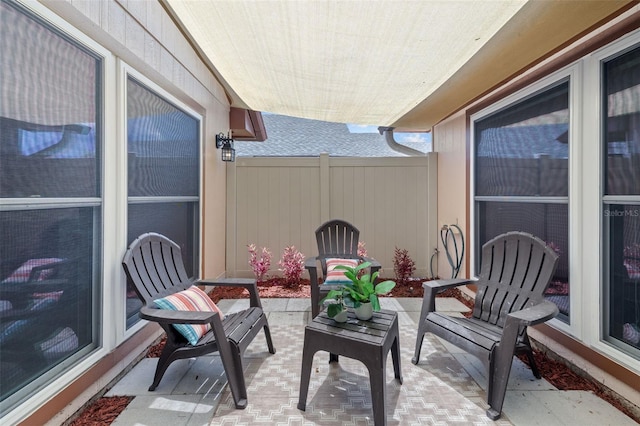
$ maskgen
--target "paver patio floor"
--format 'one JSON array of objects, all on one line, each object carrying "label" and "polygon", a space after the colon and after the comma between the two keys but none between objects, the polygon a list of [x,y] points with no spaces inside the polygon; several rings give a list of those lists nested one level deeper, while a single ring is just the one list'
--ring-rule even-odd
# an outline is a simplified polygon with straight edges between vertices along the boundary
[{"label": "paver patio floor", "polygon": [[[297,409],[304,328],[310,317],[309,299],[263,299],[277,353],[269,355],[264,337],[260,333],[246,352],[244,360],[248,394],[248,407],[244,410],[235,409],[219,357],[215,354],[195,359],[178,361],[172,364],[155,392],[148,391],[157,359],[145,358],[111,389],[105,396],[129,395],[136,397],[116,420],[114,425],[277,425],[373,425],[371,401],[368,372],[362,363],[341,356],[339,364],[328,364],[328,353],[319,352],[315,355],[306,412]],[[414,298],[382,298],[382,308],[398,311],[399,317],[402,371],[404,382],[401,386],[394,378],[391,360],[387,361],[387,425],[454,424],[552,425],[634,425],[634,421],[606,402],[589,392],[577,391],[560,391],[544,380],[536,380],[524,364],[515,358],[501,419],[495,422],[486,417],[486,378],[478,360],[430,335],[425,336],[420,364],[416,366],[411,363],[421,300]],[[461,313],[468,309],[455,298],[438,298],[437,310]],[[242,309],[249,303],[246,299],[222,300],[218,305],[226,312]]]}]

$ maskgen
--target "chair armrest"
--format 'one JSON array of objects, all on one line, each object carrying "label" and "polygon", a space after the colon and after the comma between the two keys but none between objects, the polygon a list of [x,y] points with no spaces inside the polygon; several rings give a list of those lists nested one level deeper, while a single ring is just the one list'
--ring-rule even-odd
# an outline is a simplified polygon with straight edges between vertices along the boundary
[{"label": "chair armrest", "polygon": [[542,323],[554,318],[559,312],[558,307],[552,302],[544,300],[540,303],[525,309],[507,314],[507,321],[514,320],[518,321],[520,326],[528,326]]},{"label": "chair armrest", "polygon": [[433,291],[433,289],[439,292],[444,290],[450,288],[472,283],[476,281],[475,279],[444,279],[440,280],[435,280],[427,281],[423,283],[423,287],[425,291]]},{"label": "chair armrest", "polygon": [[304,268],[308,271],[310,279],[311,288],[318,287],[318,257],[308,257],[305,260]]},{"label": "chair armrest", "polygon": [[511,360],[513,356],[518,338],[523,329],[528,326],[538,324],[553,318],[558,314],[558,309],[556,305],[549,301],[542,301],[542,302],[528,308],[508,314],[505,321],[502,337],[500,342],[496,349],[496,362],[508,362],[505,360]]},{"label": "chair armrest", "polygon": [[206,279],[198,280],[193,284],[199,285],[237,287],[245,288],[249,291],[250,299],[250,307],[258,307],[262,308],[261,302],[258,291],[256,280],[251,278],[222,278],[220,279]]},{"label": "chair armrest", "polygon": [[316,257],[308,257],[305,259],[305,263],[304,265],[305,269],[314,268],[318,269],[317,268],[317,262],[318,258]]},{"label": "chair armrest", "polygon": [[311,303],[312,315],[314,317],[319,313],[320,309],[318,305],[320,302],[320,292],[318,280],[318,257],[306,257],[304,267],[308,271],[309,275],[310,283]]},{"label": "chair armrest", "polygon": [[435,312],[435,302],[436,294],[449,288],[455,287],[466,284],[476,282],[472,279],[444,279],[442,280],[433,280],[424,282],[423,285],[424,292],[423,297],[423,302],[421,310],[420,321],[424,321],[429,312]]},{"label": "chair armrest", "polygon": [[193,283],[196,285],[220,286],[235,287],[243,287],[249,289],[257,281],[252,278],[221,278],[219,279],[205,279],[197,280]]},{"label": "chair armrest", "polygon": [[143,319],[163,324],[203,324],[212,323],[212,322],[216,316],[220,322],[219,313],[211,311],[179,311],[154,308],[147,306],[141,308],[139,315]]}]

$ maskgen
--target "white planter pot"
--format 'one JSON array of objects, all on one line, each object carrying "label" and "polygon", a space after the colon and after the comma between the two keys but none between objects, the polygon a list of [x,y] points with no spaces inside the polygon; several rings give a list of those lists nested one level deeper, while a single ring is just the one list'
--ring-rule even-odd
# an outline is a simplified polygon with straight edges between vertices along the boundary
[{"label": "white planter pot", "polygon": [[372,303],[362,303],[360,306],[354,309],[356,317],[361,320],[368,320],[372,318],[373,314],[373,308]]},{"label": "white planter pot", "polygon": [[346,309],[344,310],[333,317],[334,321],[338,322],[339,323],[343,323],[347,321],[348,315],[347,316],[348,311]]}]

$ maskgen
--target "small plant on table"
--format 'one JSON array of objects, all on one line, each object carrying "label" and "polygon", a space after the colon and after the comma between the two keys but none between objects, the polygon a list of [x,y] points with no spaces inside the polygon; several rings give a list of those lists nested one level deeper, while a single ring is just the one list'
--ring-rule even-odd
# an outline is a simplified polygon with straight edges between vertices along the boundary
[{"label": "small plant on table", "polygon": [[[365,274],[359,277],[359,273],[370,266],[371,262],[364,262],[355,267],[343,265],[339,265],[334,268],[344,270],[344,275],[352,282],[340,285],[338,289],[331,290],[322,301],[339,298],[343,303],[356,309],[356,314],[360,319],[368,319],[360,316],[357,311],[361,306],[370,304],[371,311],[380,311],[380,305],[378,296],[389,293],[396,285],[395,281],[387,280],[374,285],[378,275],[377,271],[372,274]],[[333,317],[340,311],[338,307],[329,309],[332,305],[328,305],[327,311],[328,317]]]}]

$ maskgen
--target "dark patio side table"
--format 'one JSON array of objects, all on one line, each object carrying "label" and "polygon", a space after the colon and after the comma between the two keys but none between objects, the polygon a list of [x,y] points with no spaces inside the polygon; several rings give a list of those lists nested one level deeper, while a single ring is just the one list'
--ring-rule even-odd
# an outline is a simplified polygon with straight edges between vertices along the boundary
[{"label": "dark patio side table", "polygon": [[[373,317],[368,321],[359,321],[354,314],[350,309],[348,322],[339,324],[327,316],[326,311],[321,312],[305,329],[301,378],[298,409],[305,411],[313,359],[314,354],[318,351],[323,350],[335,355],[341,355],[363,362],[369,371],[374,419],[375,425],[386,425],[386,361],[389,350],[391,350],[395,378],[402,382],[399,348],[399,332],[396,312],[382,310],[374,313]],[[332,360],[338,359],[332,356]]]}]

